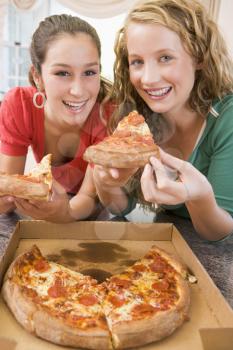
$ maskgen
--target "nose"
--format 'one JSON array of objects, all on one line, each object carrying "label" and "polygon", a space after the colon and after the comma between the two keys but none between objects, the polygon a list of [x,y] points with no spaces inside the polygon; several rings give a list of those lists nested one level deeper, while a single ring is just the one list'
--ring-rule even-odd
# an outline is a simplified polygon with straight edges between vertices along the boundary
[{"label": "nose", "polygon": [[142,73],[141,80],[142,84],[147,85],[149,85],[160,81],[161,78],[160,73],[159,67],[153,62],[148,62],[144,64]]},{"label": "nose", "polygon": [[71,81],[70,90],[70,94],[73,95],[78,96],[82,96],[83,94],[83,86],[82,79],[80,78],[75,78]]}]

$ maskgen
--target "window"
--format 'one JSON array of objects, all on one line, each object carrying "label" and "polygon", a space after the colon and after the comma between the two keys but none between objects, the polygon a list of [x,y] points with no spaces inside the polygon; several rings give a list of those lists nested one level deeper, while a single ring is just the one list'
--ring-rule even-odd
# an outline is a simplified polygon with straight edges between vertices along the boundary
[{"label": "window", "polygon": [[3,66],[2,75],[0,83],[0,89],[3,93],[9,90],[11,87],[29,84],[28,79],[28,70],[30,65],[29,46],[32,34],[41,19],[48,14],[48,1],[39,1],[35,7],[30,11],[21,11],[15,8],[13,4],[9,3],[7,7],[7,11],[5,19],[4,32],[4,39],[2,52],[3,62]]},{"label": "window", "polygon": [[28,72],[30,64],[29,47],[31,39],[31,36],[41,20],[48,15],[65,13],[79,16],[93,25],[99,34],[102,45],[102,75],[111,80],[113,77],[113,73],[112,69],[114,60],[114,53],[113,48],[114,44],[115,34],[122,24],[125,16],[124,14],[112,18],[100,19],[95,19],[83,16],[80,15],[65,7],[55,0],[47,0],[45,1],[38,1],[34,8],[29,11],[21,11],[15,8],[13,4],[9,3],[7,9],[7,14],[5,19],[3,53],[3,68],[2,77],[0,83],[0,91],[3,93],[15,86],[28,85]]}]

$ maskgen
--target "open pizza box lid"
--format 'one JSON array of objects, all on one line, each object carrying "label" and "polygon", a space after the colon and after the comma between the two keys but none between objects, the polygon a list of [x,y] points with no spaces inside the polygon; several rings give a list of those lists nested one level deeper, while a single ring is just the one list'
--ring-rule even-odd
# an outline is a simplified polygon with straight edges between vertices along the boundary
[{"label": "open pizza box lid", "polygon": [[[190,319],[186,322],[170,336],[160,341],[138,348],[143,350],[233,350],[233,311],[194,254],[173,224],[144,224],[120,222],[105,222],[89,221],[66,224],[55,224],[33,220],[19,222],[10,240],[5,253],[0,262],[0,269],[1,283],[7,268],[14,257],[28,249],[34,244],[38,245],[43,255],[52,260],[78,271],[88,274],[101,281],[112,274],[116,274],[123,270],[145,254],[153,244],[181,258],[188,267],[190,273],[197,278],[197,283],[190,284],[191,298]],[[0,350],[58,350],[71,348],[59,346],[38,338],[30,334],[21,327],[14,318],[0,296]]]}]

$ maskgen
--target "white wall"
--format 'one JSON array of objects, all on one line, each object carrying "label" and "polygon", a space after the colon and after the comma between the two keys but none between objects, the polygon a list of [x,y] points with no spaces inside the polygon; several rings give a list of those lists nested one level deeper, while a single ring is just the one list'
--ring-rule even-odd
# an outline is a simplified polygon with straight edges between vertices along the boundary
[{"label": "white wall", "polygon": [[231,0],[221,0],[220,7],[220,9],[218,19],[218,23],[221,31],[227,43],[230,52],[233,58],[233,20],[232,16],[233,12],[233,1]]},{"label": "white wall", "polygon": [[60,14],[65,13],[78,16],[85,20],[93,26],[96,30],[101,40],[102,52],[101,65],[102,63],[102,72],[103,76],[111,80],[113,79],[113,69],[112,71],[115,56],[113,48],[115,39],[116,33],[123,23],[126,14],[119,15],[111,18],[103,19],[95,19],[81,15],[69,9],[65,8],[60,4],[57,1],[51,0],[50,14]]}]

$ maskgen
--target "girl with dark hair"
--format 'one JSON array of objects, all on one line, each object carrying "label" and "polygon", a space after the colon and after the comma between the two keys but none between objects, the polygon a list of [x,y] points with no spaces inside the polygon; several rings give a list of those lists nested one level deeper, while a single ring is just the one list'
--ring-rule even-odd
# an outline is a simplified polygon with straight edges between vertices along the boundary
[{"label": "girl with dark hair", "polygon": [[[32,87],[15,87],[6,94],[0,110],[0,138],[1,142],[0,155],[0,171],[11,174],[15,173],[22,174],[24,170],[28,147],[31,146],[37,163],[45,154],[52,153],[52,171],[54,180],[52,200],[47,203],[25,200],[7,196],[0,198],[0,213],[12,211],[16,208],[22,213],[37,219],[44,219],[57,222],[67,222],[85,218],[95,212],[96,206],[96,198],[95,187],[92,180],[92,171],[82,157],[85,150],[89,145],[99,142],[106,134],[106,124],[112,109],[111,103],[103,101],[110,90],[110,84],[100,76],[100,64],[101,48],[99,38],[94,28],[85,21],[77,17],[63,14],[51,16],[42,21],[33,35],[30,50],[32,65],[28,76]],[[73,195],[71,200],[69,194]]]}]

